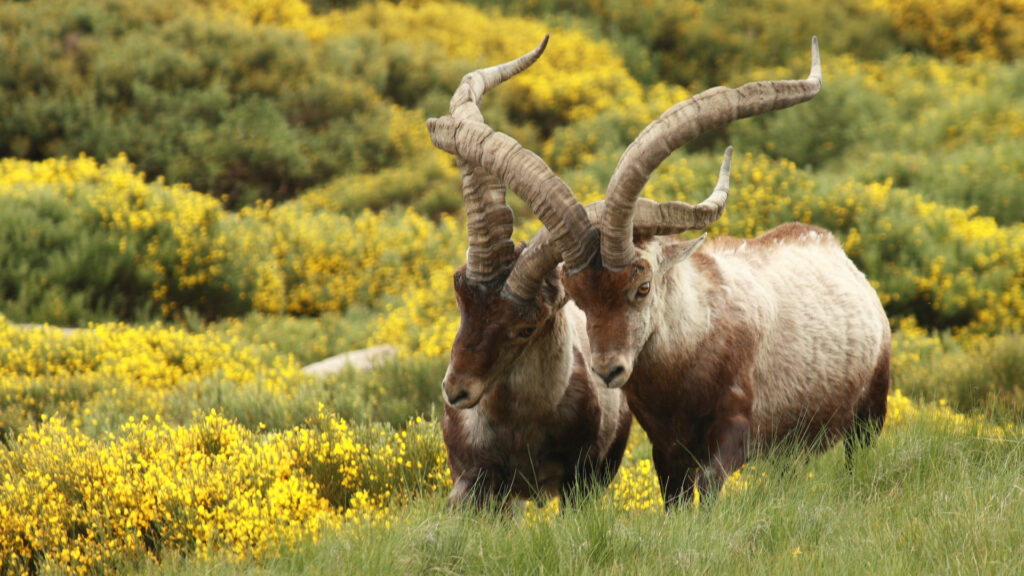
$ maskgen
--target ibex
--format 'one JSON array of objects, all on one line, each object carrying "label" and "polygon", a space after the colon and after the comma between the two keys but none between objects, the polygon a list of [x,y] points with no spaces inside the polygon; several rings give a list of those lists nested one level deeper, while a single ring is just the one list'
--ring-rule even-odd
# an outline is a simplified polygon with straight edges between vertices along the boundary
[{"label": "ibex", "polygon": [[[637,199],[652,172],[673,151],[703,133],[738,119],[792,106],[812,98],[822,87],[817,39],[812,40],[812,71],[806,80],[749,83],[737,89],[715,87],[674,106],[645,128],[624,153],[610,180],[603,206],[593,210],[600,225],[600,248],[582,244],[570,261],[564,246],[563,283],[568,294],[586,315],[593,370],[609,387],[624,389],[634,414],[651,439],[655,465],[666,505],[692,497],[696,486],[707,494],[717,490],[726,476],[746,462],[750,445],[772,446],[784,438],[820,450],[843,438],[849,458],[855,445],[868,443],[884,424],[889,380],[890,326],[876,293],[828,231],[799,223],[785,224],[751,240],[723,238],[711,241],[698,253],[705,236],[686,242],[663,236],[684,229],[703,229],[721,217],[729,191],[721,186],[707,199],[694,207],[677,201],[653,206]],[[643,212],[666,229],[652,232],[636,223]],[[499,174],[504,161],[496,158],[488,168]],[[549,182],[550,174],[537,175],[538,181]]]},{"label": "ibex", "polygon": [[[558,273],[559,255],[515,248],[511,238],[513,220],[501,182],[479,164],[454,151],[463,179],[463,193],[467,211],[469,242],[466,264],[454,273],[454,288],[462,321],[451,351],[451,361],[443,382],[444,409],[443,430],[454,485],[449,497],[449,506],[471,501],[479,505],[487,498],[573,497],[592,487],[610,483],[621,462],[633,419],[622,391],[605,387],[590,370],[584,315],[566,299]],[[450,103],[450,117],[488,131],[478,104],[486,92],[534,63],[546,47],[547,37],[535,50],[517,60],[466,74]],[[567,187],[546,198],[548,188],[516,181],[515,191],[526,199],[548,227],[565,235],[588,234],[596,247],[597,237],[579,206],[570,211],[576,201]],[[511,160],[531,156],[506,135],[495,152]],[[436,129],[430,121],[432,139]]]}]

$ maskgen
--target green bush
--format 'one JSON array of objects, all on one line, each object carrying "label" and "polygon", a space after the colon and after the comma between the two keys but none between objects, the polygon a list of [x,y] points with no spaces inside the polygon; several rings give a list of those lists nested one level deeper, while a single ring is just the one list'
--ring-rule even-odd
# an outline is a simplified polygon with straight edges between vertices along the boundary
[{"label": "green bush", "polygon": [[249,305],[242,296],[248,281],[240,272],[237,258],[233,258],[221,225],[224,212],[217,201],[181,186],[167,186],[161,182],[146,183],[122,157],[102,166],[85,157],[37,162],[6,160],[0,164],[0,199],[3,203],[0,260],[6,264],[0,274],[0,309],[17,321],[43,321],[79,326],[93,320],[144,320],[195,313],[209,319],[245,312]]},{"label": "green bush", "polygon": [[[615,42],[635,77],[646,83],[662,81],[690,87],[697,90],[724,83],[737,70],[807,60],[811,35],[819,35],[824,51],[830,54],[849,53],[868,59],[883,58],[897,48],[887,17],[853,0],[823,3],[810,3],[797,0],[761,0],[738,7],[733,3],[717,0],[707,2],[668,0],[657,0],[597,2],[590,0],[504,0],[498,3],[506,14],[526,14],[554,19],[569,17],[591,23],[600,33]],[[473,0],[475,4],[491,8],[496,3]],[[823,21],[842,25],[825,27]]]},{"label": "green bush", "polygon": [[[884,133],[885,129],[893,125],[895,112],[882,94],[865,88],[861,79],[831,76],[827,78],[823,89],[813,100],[795,107],[735,122],[726,129],[728,142],[744,152],[764,152],[776,158],[784,158],[793,161],[802,167],[821,166],[839,161],[856,152],[868,142],[891,142],[891,136]],[[773,73],[775,78],[803,78],[808,72],[802,67],[787,74]],[[743,82],[762,78],[757,75]]]},{"label": "green bush", "polygon": [[311,189],[293,202],[308,211],[323,210],[354,216],[367,209],[378,211],[401,206],[413,206],[418,213],[431,217],[437,217],[444,213],[456,214],[464,211],[461,193],[461,182],[456,171],[447,166],[448,159],[441,160],[435,155],[424,155],[409,164],[381,170],[371,174],[356,174],[339,177],[322,186]]},{"label": "green bush", "polygon": [[[10,38],[9,51],[0,62],[0,154],[36,159],[84,152],[103,159],[124,152],[149,176],[164,175],[172,182],[185,182],[238,206],[259,198],[283,199],[340,174],[373,171],[403,161],[411,143],[389,138],[388,129],[395,113],[378,91],[386,89],[388,67],[372,35],[312,41],[300,32],[272,26],[249,27],[214,17],[190,4],[172,12],[154,0],[133,5],[119,0],[90,0],[61,7],[43,3],[0,6],[0,30]],[[417,84],[402,89],[411,94],[421,89]]]},{"label": "green bush", "polygon": [[1019,421],[1024,414],[1024,382],[1021,377],[1024,372],[1024,335],[1017,333],[1000,334],[990,338],[955,338],[947,333],[926,338],[909,338],[897,332],[897,350],[915,355],[915,361],[894,374],[893,386],[900,389],[908,395],[932,401],[947,403],[960,412],[981,412]]},{"label": "green bush", "polygon": [[66,199],[55,193],[44,189],[27,198],[4,198],[0,218],[0,305],[4,314],[20,322],[53,323],[64,325],[83,325],[89,322],[122,319],[146,320],[154,314],[151,288],[156,278],[150,271],[137,266],[135,261],[142,246],[136,239],[126,241],[122,250],[117,237],[89,223]]}]

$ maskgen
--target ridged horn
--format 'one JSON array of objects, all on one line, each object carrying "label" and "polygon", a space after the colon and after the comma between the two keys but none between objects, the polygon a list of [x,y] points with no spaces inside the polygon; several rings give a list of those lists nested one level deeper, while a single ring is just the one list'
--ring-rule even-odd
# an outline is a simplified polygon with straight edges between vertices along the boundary
[{"label": "ridged horn", "polygon": [[539,156],[521,146],[515,139],[478,122],[460,121],[446,115],[445,117],[428,119],[431,140],[435,146],[484,168],[528,203],[533,212],[549,231],[555,247],[569,268],[576,270],[587,265],[599,248],[599,233],[586,217],[585,211],[573,195],[567,184],[555,175]]},{"label": "ridged horn", "polygon": [[[644,198],[637,199],[633,221],[633,229],[638,234],[648,236],[677,234],[689,230],[705,228],[717,220],[724,210],[729,191],[732,151],[731,145],[725,151],[717,183],[709,197],[697,205],[676,201],[660,203]],[[558,265],[561,259],[546,228],[542,228],[534,237],[520,256],[506,282],[503,292],[505,296],[522,303],[531,302],[541,287],[544,277]],[[596,226],[600,223],[605,213],[606,204],[603,200],[586,205],[585,210],[589,221]]]},{"label": "ridged horn", "polygon": [[601,253],[603,266],[613,270],[623,269],[635,256],[633,241],[634,214],[638,197],[653,171],[675,150],[706,132],[723,126],[735,120],[789,107],[810,99],[820,91],[822,80],[817,38],[812,39],[812,63],[810,75],[804,80],[766,81],[748,83],[736,89],[731,89],[721,86],[709,89],[673,106],[645,128],[623,153],[609,183],[606,195],[606,203],[601,225]]},{"label": "ridged horn", "polygon": [[[505,202],[505,187],[498,179],[481,167],[456,154],[457,165],[462,177],[462,192],[467,214],[467,227],[469,240],[466,274],[470,282],[485,283],[493,280],[508,270],[514,260],[514,244],[511,238],[514,224],[512,210]],[[546,35],[540,45],[526,55],[506,63],[474,71],[465,75],[450,101],[449,114],[455,119],[481,123],[485,122],[480,106],[483,96],[490,90],[526,69],[538,59],[545,50],[548,40]]]}]

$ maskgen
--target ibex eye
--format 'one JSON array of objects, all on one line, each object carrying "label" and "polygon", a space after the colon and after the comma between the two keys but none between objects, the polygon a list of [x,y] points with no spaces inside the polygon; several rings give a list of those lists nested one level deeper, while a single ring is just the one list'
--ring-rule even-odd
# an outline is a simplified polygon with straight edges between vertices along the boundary
[{"label": "ibex eye", "polygon": [[535,331],[535,327],[527,327],[520,330],[517,336],[520,338],[529,338]]},{"label": "ibex eye", "polygon": [[650,292],[650,281],[641,284],[638,288],[636,294],[636,298],[642,298],[647,296]]}]

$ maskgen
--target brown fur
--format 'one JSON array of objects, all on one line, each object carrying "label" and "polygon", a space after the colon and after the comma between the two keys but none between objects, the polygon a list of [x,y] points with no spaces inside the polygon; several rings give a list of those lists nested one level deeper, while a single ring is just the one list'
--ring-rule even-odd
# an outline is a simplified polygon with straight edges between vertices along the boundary
[{"label": "brown fur", "polygon": [[[478,401],[460,408],[445,404],[443,430],[454,486],[448,502],[453,505],[470,500],[479,505],[491,497],[520,499],[557,496],[568,497],[595,485],[607,485],[618,470],[625,449],[632,417],[623,395],[600,388],[594,381],[584,353],[588,342],[576,342],[557,273],[551,275],[531,307],[514,303],[501,296],[502,281],[482,286],[466,281],[463,267],[455,275],[455,290],[460,307],[461,325],[452,348],[452,359],[445,382],[446,398],[462,393],[459,387],[471,381],[480,388]],[[531,359],[543,358],[550,351],[551,365],[523,365]],[[559,372],[560,360],[569,364],[563,377]],[[523,338],[522,331],[533,328],[532,335]],[[612,401],[610,409],[601,405]]]},{"label": "brown fur", "polygon": [[[771,350],[765,350],[767,334],[784,341],[799,337],[792,315],[776,313],[777,325],[761,326],[751,312],[753,304],[737,292],[744,284],[726,278],[719,258],[731,257],[755,268],[770,261],[776,251],[803,244],[822,243],[839,258],[845,258],[833,237],[823,229],[802,224],[786,224],[749,241],[722,237],[689,258],[687,275],[644,269],[652,264],[641,258],[617,273],[602,267],[598,257],[591,267],[564,277],[566,291],[586,314],[596,370],[602,370],[600,358],[613,359],[624,349],[639,350],[632,361],[631,372],[623,387],[634,415],[651,438],[655,465],[667,505],[692,497],[695,484],[700,483],[702,491],[714,490],[747,460],[750,445],[772,446],[785,441],[821,449],[845,437],[848,450],[856,443],[868,443],[884,422],[889,381],[889,338],[887,321],[877,328],[884,332],[881,349],[870,372],[862,371],[849,348],[845,359],[829,357],[830,365],[840,362],[849,367],[843,375],[817,370],[815,356],[797,358],[800,367],[786,366],[788,359],[774,359]],[[656,318],[651,332],[634,334],[626,315],[642,305],[629,298],[637,283],[649,279],[654,285],[651,298],[679,298],[688,291],[707,311],[707,320],[683,334],[666,333],[657,326],[670,325]],[[830,394],[802,398],[801,389],[768,388],[757,375],[759,361],[778,373],[779,381],[825,378]],[[829,306],[814,304],[829,298],[828,293],[778,295],[807,301],[807,312],[828,323]],[[789,396],[766,401],[760,417],[754,412],[755,399],[770,389]],[[820,284],[829,287],[830,273],[809,267],[808,275],[821,274]],[[876,302],[858,301],[868,314],[882,306]],[[649,241],[639,238],[636,245],[642,249]],[[859,288],[857,294],[874,293],[867,288]],[[654,239],[650,243],[670,243],[675,241]],[[828,333],[843,337],[838,328]]]}]

